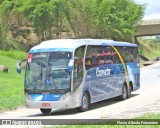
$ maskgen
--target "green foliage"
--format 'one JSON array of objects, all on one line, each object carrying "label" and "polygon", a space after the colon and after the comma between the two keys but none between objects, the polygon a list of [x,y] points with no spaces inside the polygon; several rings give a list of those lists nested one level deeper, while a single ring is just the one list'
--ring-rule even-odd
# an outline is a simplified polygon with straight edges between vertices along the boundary
[{"label": "green foliage", "polygon": [[[72,38],[104,38],[116,40],[129,41],[131,40],[131,36],[136,32],[137,28],[137,23],[142,17],[144,13],[144,6],[142,5],[135,4],[133,0],[73,0],[16,0],[4,0],[0,5],[1,8],[0,13],[1,18],[0,19],[0,33],[3,37],[0,37],[1,44],[1,48],[6,49],[11,45],[10,41],[13,40],[14,42],[13,48],[17,49],[21,47],[15,47],[16,45],[15,40],[8,36],[9,31],[14,35],[14,33],[9,29],[14,25],[24,25],[23,19],[26,22],[26,18],[29,23],[25,24],[26,27],[31,26],[35,30],[37,37],[38,35],[39,42],[50,39],[57,38],[65,38],[63,37]],[[25,36],[22,38],[26,38]]]},{"label": "green foliage", "polygon": [[2,4],[0,5],[1,9],[1,13],[4,14],[2,15],[6,17],[10,15],[10,13],[14,6],[14,2],[12,1],[4,0]]},{"label": "green foliage", "polygon": [[0,39],[0,48],[3,49],[7,50],[10,49],[19,49],[17,48],[18,46],[17,41],[14,41],[16,40],[8,36],[9,35],[8,31],[9,33],[9,29],[12,23],[12,11],[14,7],[14,2],[12,1],[4,0],[0,6],[1,10],[0,11],[0,36],[1,34]]},{"label": "green foliage", "polygon": [[27,58],[27,53],[26,53],[22,51],[18,51],[14,50],[6,51],[0,50],[0,56],[4,56],[9,57],[14,59],[21,60]]},{"label": "green foliage", "polygon": [[43,0],[28,0],[23,2],[22,2],[21,6],[18,8],[20,12],[24,14],[33,24],[33,27],[34,25],[36,31],[35,31],[40,38],[40,39],[44,40],[49,39],[51,39],[51,33],[54,23],[55,18],[54,15],[55,3],[57,2],[53,1],[55,2]]},{"label": "green foliage", "polygon": [[5,44],[6,36],[6,32],[5,28],[0,20],[0,43],[1,41],[0,46],[2,48],[6,47],[4,46]]},{"label": "green foliage", "polygon": [[156,59],[158,57],[160,57],[160,39],[148,39],[138,38],[139,48],[140,54],[145,56],[151,60]]},{"label": "green foliage", "polygon": [[137,118],[138,119],[160,119],[160,113],[157,114],[153,113],[147,113],[149,114],[145,114]]},{"label": "green foliage", "polygon": [[63,11],[66,18],[70,27],[72,30],[74,34],[75,38],[86,38],[90,37],[95,38],[96,33],[95,26],[95,21],[96,5],[96,0],[85,0],[69,1],[69,0],[65,2],[64,5],[65,6]]},{"label": "green foliage", "polygon": [[0,65],[4,65],[8,67],[9,68],[8,73],[2,72],[0,70],[0,91],[1,89],[0,98],[0,111],[2,111],[10,109],[15,109],[18,107],[16,106],[20,106],[24,105],[24,94],[23,83],[24,71],[22,75],[18,75],[15,68],[18,61],[18,60],[13,59],[6,57],[2,57],[0,53]]},{"label": "green foliage", "polygon": [[99,33],[106,38],[110,38],[115,40],[119,40],[126,41],[131,40],[131,36],[136,32],[137,28],[136,26],[138,21],[142,18],[143,14],[144,7],[140,5],[135,4],[133,1],[129,0],[102,0],[102,1],[99,6],[97,22],[98,32]]}]

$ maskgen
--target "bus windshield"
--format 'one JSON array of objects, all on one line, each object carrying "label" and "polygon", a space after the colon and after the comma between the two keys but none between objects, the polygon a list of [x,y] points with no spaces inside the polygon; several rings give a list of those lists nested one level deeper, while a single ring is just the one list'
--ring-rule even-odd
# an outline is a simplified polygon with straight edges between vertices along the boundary
[{"label": "bus windshield", "polygon": [[26,68],[25,79],[25,91],[28,93],[65,93],[70,91],[70,78],[71,80],[70,74],[67,69],[68,67],[69,60],[71,59],[71,52],[65,52],[59,51],[61,52],[55,52],[37,53],[29,54],[28,56],[28,60]]}]

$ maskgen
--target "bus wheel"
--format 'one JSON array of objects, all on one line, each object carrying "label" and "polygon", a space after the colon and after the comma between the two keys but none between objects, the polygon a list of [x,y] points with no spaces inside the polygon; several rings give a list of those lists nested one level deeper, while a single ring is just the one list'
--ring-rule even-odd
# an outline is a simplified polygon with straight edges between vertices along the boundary
[{"label": "bus wheel", "polygon": [[120,100],[125,100],[127,97],[127,89],[126,85],[124,85],[122,91],[122,95],[121,95],[117,98]]},{"label": "bus wheel", "polygon": [[89,106],[89,98],[86,92],[83,96],[82,101],[82,106],[77,108],[77,109],[79,112],[83,112],[87,110],[88,110]]},{"label": "bus wheel", "polygon": [[129,85],[129,88],[127,90],[127,98],[130,98],[131,96],[131,90],[132,92],[131,87],[131,85]]},{"label": "bus wheel", "polygon": [[51,111],[51,109],[42,109],[41,107],[40,111],[44,114],[49,114]]}]

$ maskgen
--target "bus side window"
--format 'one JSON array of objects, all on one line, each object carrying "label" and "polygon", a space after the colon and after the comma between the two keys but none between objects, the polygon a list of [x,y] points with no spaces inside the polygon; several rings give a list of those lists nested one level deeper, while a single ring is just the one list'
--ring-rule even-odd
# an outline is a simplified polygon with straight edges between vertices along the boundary
[{"label": "bus side window", "polygon": [[117,63],[117,61],[116,63],[117,59],[116,56],[117,58],[117,54],[115,50],[111,47],[107,47],[107,51],[106,51],[108,55],[107,56],[107,61],[110,62],[112,63],[110,64]]},{"label": "bus side window", "polygon": [[113,61],[115,64],[119,64],[120,62],[119,58],[117,54],[116,53],[113,57]]},{"label": "bus side window", "polygon": [[136,62],[136,57],[134,55],[134,50],[136,49],[132,48],[129,48],[130,54],[129,52],[130,58],[130,62]]},{"label": "bus side window", "polygon": [[88,46],[87,49],[85,60],[85,64],[86,70],[87,70],[93,67],[94,63],[95,65],[97,60],[96,56],[96,52],[97,52],[95,48],[93,47],[95,46]]},{"label": "bus side window", "polygon": [[125,63],[129,62],[128,61],[127,56],[128,52],[127,54],[127,49],[128,48],[124,47],[122,49],[122,57]]},{"label": "bus side window", "polygon": [[113,60],[115,54],[116,56],[116,53],[112,48],[108,46],[109,47],[103,46],[88,46],[86,55],[85,64],[86,70],[87,70],[93,67],[100,65],[112,64],[114,63]]},{"label": "bus side window", "polygon": [[[123,49],[122,47],[115,47],[119,53],[123,60],[124,60],[125,55],[124,56]],[[114,55],[115,59],[115,63],[117,64],[121,64],[122,63],[120,59],[118,54],[116,54]],[[125,62],[126,61],[124,61],[124,62]]]},{"label": "bus side window", "polygon": [[126,64],[128,61],[128,63],[133,62],[135,62],[135,59],[133,55],[133,48],[129,47],[125,49],[127,50],[124,51],[125,58],[124,56],[125,60]]},{"label": "bus side window", "polygon": [[137,62],[138,62],[139,57],[138,54],[138,48],[136,47],[137,48],[133,48],[133,53],[134,61]]},{"label": "bus side window", "polygon": [[133,56],[131,54],[131,48],[125,47],[123,47],[122,53],[122,57],[125,63],[133,62]]}]

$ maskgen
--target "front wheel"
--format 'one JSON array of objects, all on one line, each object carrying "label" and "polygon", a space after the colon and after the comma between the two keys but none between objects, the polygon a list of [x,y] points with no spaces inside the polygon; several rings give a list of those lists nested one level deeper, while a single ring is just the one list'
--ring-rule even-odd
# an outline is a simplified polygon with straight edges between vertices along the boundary
[{"label": "front wheel", "polygon": [[122,89],[122,96],[121,94],[118,98],[118,100],[123,100],[127,99],[127,88],[125,84]]},{"label": "front wheel", "polygon": [[86,92],[83,96],[82,101],[82,106],[77,108],[78,111],[81,112],[87,111],[89,107],[89,98]]},{"label": "front wheel", "polygon": [[42,109],[41,107],[40,111],[44,114],[49,114],[51,111],[51,109]]}]

